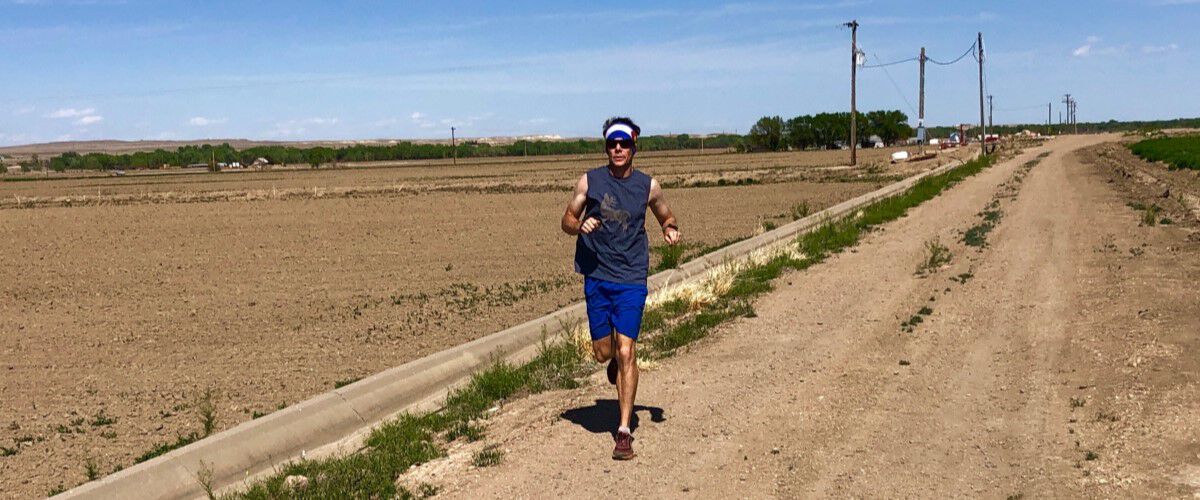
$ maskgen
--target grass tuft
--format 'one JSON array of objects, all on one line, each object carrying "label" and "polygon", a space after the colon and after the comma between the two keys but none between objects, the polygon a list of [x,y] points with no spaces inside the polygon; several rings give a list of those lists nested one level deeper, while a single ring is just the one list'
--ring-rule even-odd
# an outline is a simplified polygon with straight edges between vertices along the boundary
[{"label": "grass tuft", "polygon": [[488,467],[497,465],[503,460],[503,451],[499,449],[498,445],[490,445],[473,455],[472,464],[477,467]]},{"label": "grass tuft", "polygon": [[936,237],[925,242],[926,255],[925,260],[917,267],[916,274],[919,276],[926,276],[934,273],[944,265],[950,263],[952,259],[952,255],[948,248],[939,241]]},{"label": "grass tuft", "polygon": [[659,255],[660,259],[658,265],[652,272],[657,272],[665,270],[677,268],[682,262],[683,257],[686,250],[685,245],[667,245],[654,247],[654,251]]},{"label": "grass tuft", "polygon": [[447,442],[451,442],[463,437],[468,442],[475,442],[483,438],[485,434],[483,427],[469,422],[458,422],[447,432],[445,438]]},{"label": "grass tuft", "polygon": [[808,201],[802,201],[799,203],[792,205],[790,212],[793,220],[798,220],[808,216],[812,212]]},{"label": "grass tuft", "polygon": [[106,415],[105,410],[101,408],[90,423],[92,427],[108,426],[114,424],[116,421],[116,419]]}]

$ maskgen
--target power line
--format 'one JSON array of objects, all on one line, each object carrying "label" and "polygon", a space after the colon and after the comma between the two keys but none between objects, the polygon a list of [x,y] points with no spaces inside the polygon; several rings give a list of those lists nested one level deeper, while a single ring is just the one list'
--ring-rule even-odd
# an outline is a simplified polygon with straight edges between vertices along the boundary
[{"label": "power line", "polygon": [[1034,105],[1014,107],[996,108],[995,111],[1022,111],[1032,109],[1041,109],[1045,107],[1044,104],[1034,104]]},{"label": "power line", "polygon": [[[886,69],[885,65],[881,65],[876,67],[882,68],[889,81],[891,82],[893,86],[896,91],[904,101],[910,110],[915,114],[917,112],[914,108],[911,103],[895,81],[890,75],[890,74]],[[873,54],[877,60],[879,59],[877,55]]]},{"label": "power line", "polygon": [[[926,56],[926,61],[932,62],[936,64],[945,66],[955,64],[969,55],[974,57],[974,51],[978,42],[975,42],[961,55],[953,60],[946,62],[939,61],[931,57]],[[864,69],[884,68],[886,67],[920,60],[919,56],[884,63],[882,62],[872,65],[862,65]],[[879,59],[876,54],[876,59]]]},{"label": "power line", "polygon": [[[865,69],[870,68],[886,68],[884,67],[900,64],[919,60],[919,56],[906,59],[884,63],[880,63],[873,65],[865,65],[861,66]],[[877,60],[879,60],[878,56],[875,54],[873,54]]]},{"label": "power line", "polygon": [[942,62],[932,58],[927,57],[927,60],[936,64],[945,66],[954,64],[965,58],[966,56],[971,55],[974,57],[974,51],[979,41],[976,41],[961,55],[957,58],[951,61],[947,62]]}]

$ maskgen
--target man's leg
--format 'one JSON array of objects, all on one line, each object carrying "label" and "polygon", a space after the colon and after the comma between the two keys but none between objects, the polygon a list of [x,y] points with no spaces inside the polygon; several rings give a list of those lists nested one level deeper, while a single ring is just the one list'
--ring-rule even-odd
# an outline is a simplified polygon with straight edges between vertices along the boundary
[{"label": "man's leg", "polygon": [[621,428],[629,428],[634,406],[637,390],[639,373],[636,361],[636,341],[632,338],[616,332],[616,354],[618,366],[617,386]]},{"label": "man's leg", "polygon": [[606,362],[614,358],[617,352],[617,347],[614,333],[602,338],[592,341],[592,348],[595,361],[602,363]]}]

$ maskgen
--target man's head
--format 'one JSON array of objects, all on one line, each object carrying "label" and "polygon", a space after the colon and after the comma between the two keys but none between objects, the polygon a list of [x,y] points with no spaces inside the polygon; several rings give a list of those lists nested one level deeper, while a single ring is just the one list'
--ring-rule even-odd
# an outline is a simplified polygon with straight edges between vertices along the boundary
[{"label": "man's head", "polygon": [[636,150],[636,140],[640,132],[640,127],[627,117],[615,117],[607,119],[603,128],[603,136],[605,140],[605,150],[611,165],[618,167],[625,167],[631,162]]}]

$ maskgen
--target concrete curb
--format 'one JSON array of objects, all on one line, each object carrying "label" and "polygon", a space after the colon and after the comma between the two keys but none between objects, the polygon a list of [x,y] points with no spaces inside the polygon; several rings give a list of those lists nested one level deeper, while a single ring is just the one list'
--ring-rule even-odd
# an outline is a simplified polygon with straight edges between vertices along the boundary
[{"label": "concrete curb", "polygon": [[[534,358],[543,339],[564,325],[587,319],[585,305],[581,302],[522,324],[379,373],[254,420],[242,424],[156,458],[64,492],[63,498],[151,498],[172,499],[205,497],[205,492],[198,478],[201,471],[211,472],[211,485],[216,491],[237,485],[247,479],[273,470],[278,464],[306,457],[315,450],[335,447],[346,438],[402,412],[429,406],[431,402],[498,358],[519,364]],[[763,234],[742,241],[693,260],[676,269],[658,273],[647,280],[651,292],[699,277],[715,265],[745,257],[753,251],[789,243],[795,236],[820,226],[824,221],[841,218],[877,201],[905,191],[926,177],[947,172],[960,164],[950,164],[916,175],[826,209]]]}]

